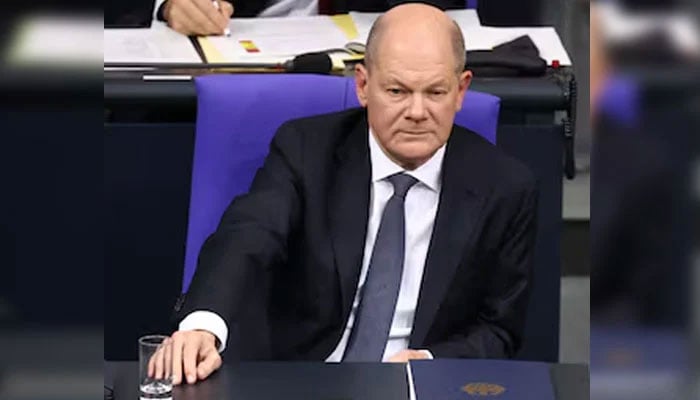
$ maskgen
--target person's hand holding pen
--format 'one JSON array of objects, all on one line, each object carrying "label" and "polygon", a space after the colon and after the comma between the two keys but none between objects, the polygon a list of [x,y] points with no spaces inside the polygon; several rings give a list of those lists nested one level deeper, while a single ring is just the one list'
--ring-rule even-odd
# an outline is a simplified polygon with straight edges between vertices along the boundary
[{"label": "person's hand holding pen", "polygon": [[185,35],[231,35],[228,27],[229,21],[234,11],[234,7],[230,2],[222,0],[167,0],[163,6],[163,17],[171,28]]},{"label": "person's hand holding pen", "polygon": [[[214,7],[217,11],[221,11],[221,7],[219,1],[217,0],[212,0],[212,3]],[[223,32],[225,36],[230,36],[231,34],[230,30],[227,25]],[[231,14],[228,15],[229,19],[233,11],[233,7],[231,10]],[[226,2],[224,3],[231,4],[227,2]]]}]

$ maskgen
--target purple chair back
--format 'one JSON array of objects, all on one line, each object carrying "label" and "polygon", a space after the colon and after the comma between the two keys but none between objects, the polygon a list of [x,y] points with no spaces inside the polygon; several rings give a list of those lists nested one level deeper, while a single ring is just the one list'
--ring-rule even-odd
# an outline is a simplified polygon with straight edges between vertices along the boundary
[{"label": "purple chair back", "polygon": [[[254,176],[267,154],[270,141],[280,125],[287,120],[346,109],[358,106],[353,78],[298,74],[270,74],[254,75],[245,74],[241,75],[214,75],[195,78],[198,99],[195,142],[184,273],[182,291],[186,292],[196,269],[198,254],[206,238],[214,232],[225,210],[235,196],[247,192]],[[495,144],[500,99],[491,95],[469,91],[455,122],[477,132]]]}]

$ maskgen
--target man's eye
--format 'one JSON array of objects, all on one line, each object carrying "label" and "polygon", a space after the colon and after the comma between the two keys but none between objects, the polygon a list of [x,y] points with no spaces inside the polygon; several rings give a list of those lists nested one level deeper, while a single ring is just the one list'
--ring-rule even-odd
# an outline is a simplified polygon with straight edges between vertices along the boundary
[{"label": "man's eye", "polygon": [[440,96],[445,94],[445,91],[441,90],[434,90],[430,92],[431,95],[436,96]]},{"label": "man's eye", "polygon": [[403,93],[403,90],[399,88],[390,88],[386,90],[393,95],[399,95]]}]

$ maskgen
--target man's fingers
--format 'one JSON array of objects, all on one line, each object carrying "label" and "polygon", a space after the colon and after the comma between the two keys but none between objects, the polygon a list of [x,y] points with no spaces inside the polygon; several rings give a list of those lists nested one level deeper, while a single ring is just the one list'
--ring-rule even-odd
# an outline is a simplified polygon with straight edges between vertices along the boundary
[{"label": "man's fingers", "polygon": [[201,340],[196,339],[192,339],[185,342],[183,350],[183,365],[184,371],[183,371],[186,381],[191,384],[196,382],[197,374],[196,368],[197,364],[198,354],[201,344]]},{"label": "man's fingers", "polygon": [[402,353],[400,352],[395,355],[389,358],[388,361],[389,362],[395,363],[398,362],[402,362]]},{"label": "man's fingers", "polygon": [[430,359],[430,357],[425,352],[418,350],[410,350],[411,354],[409,359],[422,360]]},{"label": "man's fingers", "polygon": [[191,4],[200,11],[201,21],[197,19],[202,25],[207,27],[206,34],[220,34],[227,25],[229,21],[227,17],[224,16],[220,10],[221,6],[221,2],[218,2],[219,8],[215,7],[212,2],[212,0],[191,0]]},{"label": "man's fingers", "polygon": [[162,342],[158,347],[152,358],[154,360],[155,368],[155,379],[162,379],[164,374],[164,370],[163,366],[165,349],[166,342]]},{"label": "man's fingers", "polygon": [[408,361],[409,357],[410,354],[408,350],[402,350],[397,353],[388,360],[388,362],[397,363],[404,363]]},{"label": "man's fingers", "polygon": [[167,22],[170,27],[176,31],[185,35],[189,35],[194,33],[192,30],[196,25],[186,13],[180,8],[173,8],[167,18]]},{"label": "man's fingers", "polygon": [[167,338],[164,342],[165,343],[164,352],[164,378],[168,378],[172,377],[172,366],[173,362],[172,357],[172,351],[173,347],[171,338]]},{"label": "man's fingers", "polygon": [[184,3],[187,7],[183,10],[186,12],[193,24],[191,29],[193,33],[203,35],[217,33],[221,30],[215,22],[215,17],[221,17],[220,12],[216,10],[210,0],[189,0]]},{"label": "man's fingers", "polygon": [[220,7],[221,5],[221,10],[222,14],[226,17],[228,24],[228,19],[230,19],[234,12],[234,8],[232,4],[227,1],[219,1]]},{"label": "man's fingers", "polygon": [[173,384],[178,385],[182,382],[183,350],[184,340],[182,333],[176,332],[173,336],[172,354],[173,364]]},{"label": "man's fingers", "polygon": [[222,33],[224,28],[228,25],[232,12],[232,8],[230,13],[226,10],[231,7],[231,3],[222,0],[195,0],[201,2],[207,2],[212,3],[212,1],[216,1],[217,5],[209,4],[218,12],[214,13],[217,15],[212,14],[213,22],[220,28],[218,33]]},{"label": "man's fingers", "polygon": [[[210,333],[205,333],[201,331],[177,331],[171,336],[167,351],[169,352],[164,352],[163,358],[172,372],[172,381],[174,385],[179,385],[185,382],[191,384],[195,383],[198,379],[204,379],[221,366],[222,361],[215,345],[214,336]],[[168,368],[164,373],[171,372]]]},{"label": "man's fingers", "polygon": [[198,379],[202,380],[207,378],[210,374],[221,366],[222,361],[220,356],[216,348],[212,347],[208,347],[204,354],[204,358],[197,367],[197,375]]},{"label": "man's fingers", "polygon": [[[171,6],[168,18],[168,22],[172,28],[183,34],[204,34],[217,33],[219,30],[214,22],[203,13],[197,5],[195,0],[168,0],[171,1],[178,1]],[[219,13],[209,1],[209,11]]]},{"label": "man's fingers", "polygon": [[428,355],[418,350],[407,349],[399,352],[395,354],[395,355],[388,359],[388,362],[405,363],[411,360],[429,359]]},{"label": "man's fingers", "polygon": [[180,3],[187,0],[166,0],[164,8],[164,16],[167,23],[173,30],[186,35],[190,35],[189,28],[191,24],[187,15],[183,11],[183,7]]},{"label": "man's fingers", "polygon": [[155,375],[155,354],[154,354],[149,358],[148,365],[148,376],[149,378],[153,378]]}]

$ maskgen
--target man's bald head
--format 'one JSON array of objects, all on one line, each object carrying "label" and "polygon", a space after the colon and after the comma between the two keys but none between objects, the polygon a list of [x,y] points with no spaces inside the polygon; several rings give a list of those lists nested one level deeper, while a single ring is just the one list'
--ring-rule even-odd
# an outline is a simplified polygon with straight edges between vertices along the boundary
[{"label": "man's bald head", "polygon": [[366,45],[365,64],[369,70],[380,60],[382,51],[383,41],[390,34],[392,40],[401,40],[407,37],[409,32],[414,33],[420,32],[431,37],[434,41],[450,41],[454,56],[456,73],[460,74],[464,70],[466,62],[465,43],[462,32],[458,25],[442,11],[435,7],[420,3],[410,3],[394,7],[377,19],[371,28]]},{"label": "man's bald head", "polygon": [[424,4],[412,3],[394,7],[375,22],[368,40],[365,64],[356,64],[355,69],[355,86],[359,103],[365,108],[370,131],[385,154],[398,165],[411,170],[417,168],[431,158],[448,140],[453,129],[455,115],[460,110],[472,76],[471,72],[464,69],[465,57],[464,42],[461,32],[454,22],[441,10]]}]

